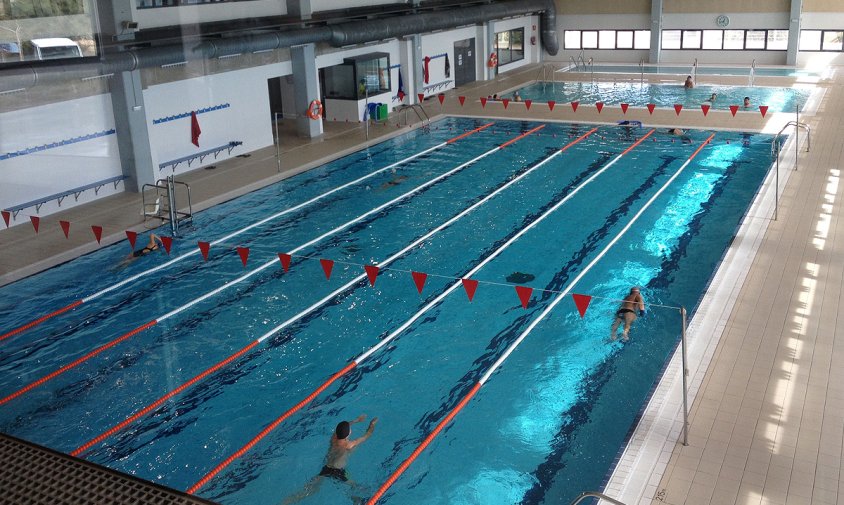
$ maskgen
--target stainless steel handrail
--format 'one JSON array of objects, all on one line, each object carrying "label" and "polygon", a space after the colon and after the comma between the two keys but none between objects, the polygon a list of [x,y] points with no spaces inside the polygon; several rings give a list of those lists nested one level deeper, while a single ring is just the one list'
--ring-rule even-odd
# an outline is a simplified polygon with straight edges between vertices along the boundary
[{"label": "stainless steel handrail", "polygon": [[[420,121],[424,122],[426,119],[430,123],[430,119],[423,107],[419,104],[410,104],[405,106],[402,110],[404,113],[405,125],[409,125],[407,115],[409,110],[413,110],[416,114]],[[423,113],[420,116],[419,110]],[[422,117],[424,114],[425,118]]]},{"label": "stainless steel handrail", "polygon": [[753,87],[754,85],[755,75],[756,61],[757,60],[753,59],[750,67],[749,80],[749,86]]},{"label": "stainless steel handrail", "polygon": [[615,505],[625,505],[624,503],[614,499],[602,493],[596,492],[587,491],[580,494],[570,505],[575,505],[587,498],[598,498],[609,502]]},{"label": "stainless steel handrail", "polygon": [[639,63],[640,71],[640,84],[643,84],[644,78],[644,58],[642,58]]},{"label": "stainless steel handrail", "polygon": [[785,130],[792,126],[796,127],[795,132],[795,158],[793,170],[797,170],[798,165],[799,143],[799,132],[800,128],[805,128],[808,134],[806,152],[809,152],[811,145],[811,128],[807,124],[797,121],[789,121],[773,138],[771,148],[772,155],[776,156],[775,175],[775,214],[774,219],[777,220],[778,216],[779,175],[779,155],[780,137]]},{"label": "stainless steel handrail", "polygon": [[692,73],[693,81],[696,85],[697,83],[697,74],[698,60],[699,59],[695,58],[692,67]]}]

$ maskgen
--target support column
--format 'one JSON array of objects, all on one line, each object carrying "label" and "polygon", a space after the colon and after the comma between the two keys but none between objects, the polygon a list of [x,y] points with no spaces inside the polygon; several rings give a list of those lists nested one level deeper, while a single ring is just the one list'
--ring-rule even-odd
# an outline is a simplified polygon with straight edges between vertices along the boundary
[{"label": "support column", "polygon": [[488,21],[485,25],[485,50],[480,55],[482,59],[481,63],[485,71],[480,74],[485,76],[485,80],[494,80],[497,74],[497,67],[490,67],[487,63],[491,54],[496,51],[496,44],[495,21]]},{"label": "support column", "polygon": [[802,19],[802,12],[803,0],[791,0],[791,4],[789,20],[789,31],[786,58],[786,65],[797,65],[799,41]]},{"label": "support column", "polygon": [[407,37],[408,44],[410,45],[410,59],[409,66],[411,75],[407,77],[407,82],[412,82],[412,92],[408,92],[411,96],[408,103],[420,103],[417,96],[418,93],[423,93],[424,84],[423,65],[423,58],[421,44],[421,35],[415,34]]},{"label": "support column", "polygon": [[303,20],[310,20],[312,17],[313,11],[310,0],[286,0],[287,10],[287,14],[291,16],[296,16]]},{"label": "support column", "polygon": [[297,131],[300,137],[311,138],[323,135],[323,119],[313,120],[306,115],[311,100],[320,99],[318,76],[315,53],[315,43],[301,45],[294,46],[290,48],[294,81],[294,89],[296,120]]},{"label": "support column", "polygon": [[399,104],[412,104],[416,103],[417,86],[416,81],[416,69],[414,65],[414,54],[416,54],[415,46],[417,42],[415,38],[422,38],[417,35],[400,38],[399,45],[399,63],[402,74],[404,89],[406,96],[405,100]]},{"label": "support column", "polygon": [[651,32],[649,58],[649,63],[654,64],[660,63],[661,53],[661,34],[663,27],[663,0],[652,0],[651,19],[651,24],[650,28]]},{"label": "support column", "polygon": [[144,184],[154,183],[157,177],[157,170],[153,166],[147,122],[145,111],[140,71],[136,70],[129,72],[121,72],[113,76],[110,81],[110,87],[112,107],[115,123],[116,135],[121,164],[122,174],[129,177],[125,182],[126,191],[139,192]]}]

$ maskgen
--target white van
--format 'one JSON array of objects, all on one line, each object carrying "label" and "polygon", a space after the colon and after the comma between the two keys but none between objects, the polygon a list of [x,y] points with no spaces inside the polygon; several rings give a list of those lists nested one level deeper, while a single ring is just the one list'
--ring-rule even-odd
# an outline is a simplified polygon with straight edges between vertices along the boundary
[{"label": "white van", "polygon": [[68,38],[43,38],[39,39],[32,39],[31,41],[36,59],[42,60],[79,57],[83,56],[80,46],[75,42]]}]

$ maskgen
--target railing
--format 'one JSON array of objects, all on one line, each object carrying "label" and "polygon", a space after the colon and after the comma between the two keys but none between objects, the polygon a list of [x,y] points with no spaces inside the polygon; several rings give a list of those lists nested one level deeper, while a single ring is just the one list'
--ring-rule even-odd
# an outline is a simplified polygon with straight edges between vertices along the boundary
[{"label": "railing", "polygon": [[[192,220],[191,190],[189,185],[183,182],[175,180],[174,176],[170,175],[165,179],[158,179],[155,184],[143,184],[142,193],[143,214],[145,219],[150,217],[170,222],[171,231],[173,236],[178,236],[179,224]],[[176,200],[176,185],[184,186],[186,190],[187,200],[187,211],[179,211]],[[154,202],[147,203],[147,189],[154,189],[153,193],[156,197]],[[162,202],[162,197],[166,198],[166,209]]]},{"label": "railing", "polygon": [[751,64],[749,76],[749,86],[753,87],[754,85],[755,71],[756,65],[756,61],[757,60],[753,59]]},{"label": "railing", "polygon": [[594,61],[592,56],[588,60],[587,65],[590,71],[591,81],[594,82]]},{"label": "railing", "polygon": [[642,85],[644,81],[644,58],[642,58],[639,63],[640,71],[640,85]]},{"label": "railing", "polygon": [[697,74],[698,60],[699,59],[695,58],[693,63],[691,72],[692,74],[693,81],[696,85],[697,83]]},{"label": "railing", "polygon": [[576,72],[579,68],[577,62],[574,57],[575,56],[570,56],[571,65],[572,65]]},{"label": "railing", "polygon": [[5,210],[11,212],[14,219],[21,210],[34,206],[37,214],[40,210],[41,206],[48,201],[56,200],[60,207],[62,202],[67,196],[74,195],[76,202],[83,191],[90,189],[95,189],[95,196],[101,188],[106,184],[113,183],[115,190],[119,183],[129,177],[123,175],[116,176],[75,188],[21,204],[6,208]]},{"label": "railing", "polygon": [[792,126],[796,127],[795,130],[795,157],[793,170],[797,170],[798,165],[799,145],[799,132],[800,128],[805,128],[808,134],[806,152],[809,152],[811,145],[811,128],[804,123],[797,121],[790,121],[777,133],[772,141],[771,150],[776,159],[775,188],[775,214],[774,219],[777,220],[778,216],[779,173],[779,158],[780,138],[783,132],[788,128]]},{"label": "railing", "polygon": [[543,81],[543,91],[548,79],[548,74],[550,70],[552,84],[555,89],[556,79],[556,67],[552,64],[544,64],[537,74],[536,81]]},{"label": "railing", "polygon": [[[419,104],[411,104],[403,107],[400,111],[404,111],[404,121],[405,125],[409,125],[408,118],[408,111],[413,110],[416,114],[420,121],[424,122],[427,120],[430,124],[430,119],[423,107]],[[424,114],[424,118],[422,117]]]},{"label": "railing", "polygon": [[596,492],[583,492],[573,501],[572,501],[570,505],[576,505],[582,501],[587,498],[598,498],[602,500],[607,501],[615,505],[625,505],[624,503],[614,499],[602,493]]}]

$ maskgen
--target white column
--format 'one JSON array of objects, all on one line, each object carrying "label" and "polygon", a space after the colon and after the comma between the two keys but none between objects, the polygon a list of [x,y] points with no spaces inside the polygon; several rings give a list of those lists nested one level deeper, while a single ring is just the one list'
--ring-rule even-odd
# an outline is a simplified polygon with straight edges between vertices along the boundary
[{"label": "white column", "polygon": [[312,100],[319,99],[319,90],[318,71],[316,67],[315,44],[311,43],[302,45],[293,46],[290,48],[294,81],[294,93],[297,131],[300,137],[311,138],[317,137],[323,134],[323,123],[322,119],[313,120],[307,116],[308,107]]},{"label": "white column", "polygon": [[651,23],[650,28],[651,32],[649,58],[649,63],[653,64],[657,64],[660,62],[661,54],[661,34],[663,27],[663,0],[652,0],[651,19]]},{"label": "white column", "polygon": [[791,0],[791,4],[789,20],[789,30],[786,60],[786,65],[796,65],[797,63],[799,40],[802,18],[802,12],[803,0]]}]

